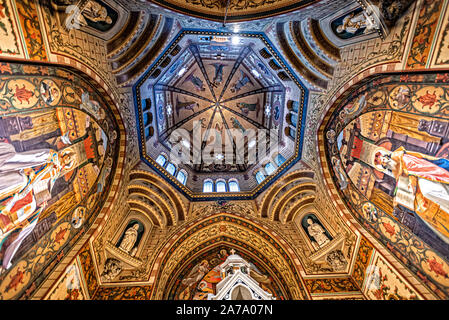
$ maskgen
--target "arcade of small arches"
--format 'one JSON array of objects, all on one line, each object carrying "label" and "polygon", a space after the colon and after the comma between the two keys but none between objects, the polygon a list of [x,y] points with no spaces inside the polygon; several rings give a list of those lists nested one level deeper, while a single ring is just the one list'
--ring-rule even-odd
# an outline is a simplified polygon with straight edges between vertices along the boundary
[{"label": "arcade of small arches", "polygon": [[[69,29],[66,1],[49,0],[50,6],[27,0],[0,0],[0,32],[5,31],[0,47],[0,299],[148,300],[153,299],[184,300],[244,299],[259,300],[418,300],[449,299],[449,191],[449,86],[449,6],[447,1],[379,0],[350,0],[278,1],[276,6],[263,2],[243,8],[242,2],[229,0],[229,23],[221,23],[221,12],[192,0],[187,10],[183,1],[142,1],[100,0],[78,1],[80,28]],[[211,164],[204,158],[198,163],[178,161],[175,135],[192,154],[197,151],[216,159]],[[279,143],[257,153],[257,162],[250,162],[250,150],[267,142],[260,136],[249,136],[249,132],[270,132],[269,139]],[[232,161],[226,161],[223,138],[230,139]]]}]

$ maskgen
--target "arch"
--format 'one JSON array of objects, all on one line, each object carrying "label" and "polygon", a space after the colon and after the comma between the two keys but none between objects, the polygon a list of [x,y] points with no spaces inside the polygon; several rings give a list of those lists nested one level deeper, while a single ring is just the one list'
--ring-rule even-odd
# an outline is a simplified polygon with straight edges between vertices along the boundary
[{"label": "arch", "polygon": [[174,176],[177,170],[177,168],[175,164],[171,162],[168,162],[167,166],[166,164],[165,170],[169,173]]},{"label": "arch", "polygon": [[263,170],[258,170],[255,175],[257,183],[259,184],[263,182],[265,179],[266,178],[263,172],[261,171]]},{"label": "arch", "polygon": [[273,202],[275,201],[275,197],[283,188],[297,180],[306,181],[311,182],[315,175],[313,171],[304,171],[295,171],[287,175],[281,179],[276,182],[267,192],[263,198],[260,207],[259,216],[264,217],[268,217],[268,211],[269,213]]},{"label": "arch", "polygon": [[219,192],[223,193],[228,191],[228,188],[225,180],[223,179],[217,179],[215,183],[215,192]]},{"label": "arch", "polygon": [[165,167],[167,163],[167,157],[165,155],[161,154],[157,157],[156,161],[160,166],[165,168]]},{"label": "arch", "polygon": [[[426,259],[420,252],[417,257],[411,254],[416,246],[421,248],[425,247],[427,252],[437,255],[439,249],[433,248],[434,243],[427,242],[406,228],[407,220],[392,218],[393,214],[383,211],[388,210],[387,206],[383,208],[375,207],[376,218],[371,220],[364,216],[365,212],[364,206],[370,198],[361,193],[347,174],[336,166],[332,158],[333,148],[329,142],[338,137],[338,132],[332,132],[330,124],[334,121],[333,117],[339,114],[341,108],[349,104],[351,99],[356,100],[364,93],[369,93],[364,88],[376,82],[375,89],[384,90],[389,94],[391,93],[392,101],[399,96],[387,90],[385,86],[392,85],[408,86],[413,89],[409,93],[414,114],[420,109],[413,105],[420,102],[416,97],[416,93],[421,86],[425,85],[431,95],[434,91],[429,86],[439,86],[438,72],[420,73],[398,73],[383,74],[379,72],[386,70],[389,71],[400,70],[401,66],[393,63],[380,67],[373,67],[356,75],[341,87],[339,91],[325,104],[329,105],[323,115],[317,132],[319,153],[320,169],[326,185],[327,192],[348,224],[366,237],[374,237],[376,248],[385,256],[391,255],[407,264],[414,265],[417,269],[404,271],[409,279],[414,277],[410,272],[419,273],[419,278],[425,283],[429,284],[440,298],[448,299],[449,293],[447,289],[448,283],[443,284],[441,279],[436,278],[433,274],[426,271],[427,265],[415,265],[416,259]],[[395,231],[396,238],[393,243],[389,236],[384,233],[379,221],[390,224]],[[345,128],[346,124],[364,115],[366,109],[362,108],[354,113],[341,124],[340,128]],[[406,232],[409,236],[406,241],[411,244],[405,248],[396,245],[402,241],[402,237]],[[348,185],[343,188],[339,180],[339,176],[347,178]],[[449,264],[446,259],[438,259],[438,263],[446,268]],[[415,119],[422,120],[430,114],[424,115],[414,115]],[[358,197],[359,206],[354,207],[351,202]],[[386,111],[390,111],[390,101],[385,102]],[[401,212],[397,211],[393,208],[394,214],[400,216]],[[378,110],[370,106],[370,112]],[[401,104],[396,112],[400,114]],[[426,91],[419,95],[424,98]],[[446,116],[440,120],[447,121]],[[358,93],[351,97],[352,92]],[[394,129],[391,134],[396,134]],[[409,85],[414,82],[413,86]]]},{"label": "arch", "polygon": [[181,170],[180,169],[176,175],[176,178],[184,185],[185,185],[188,177],[188,172],[187,174],[186,170],[182,169]]},{"label": "arch", "polygon": [[177,223],[174,213],[172,212],[171,207],[159,194],[147,187],[140,185],[132,184],[128,186],[129,199],[133,199],[133,196],[142,196],[155,206],[162,212],[164,213],[166,221],[168,226],[173,225]]},{"label": "arch", "polygon": [[137,219],[129,219],[129,220],[125,227],[121,232],[121,236],[119,237],[118,241],[116,241],[115,245],[117,248],[121,248],[123,243],[123,240],[128,229],[132,228],[136,225],[138,225],[137,231],[137,235],[134,243],[131,248],[127,251],[127,253],[133,256],[135,255],[145,232],[145,228],[142,222],[141,222]]},{"label": "arch", "polygon": [[[317,250],[333,239],[328,230],[324,226],[318,217],[313,213],[307,213],[302,217],[301,221],[301,225],[304,231],[308,237],[313,246],[315,250]],[[316,235],[310,230],[314,225],[319,229],[314,233],[318,234]]]},{"label": "arch", "polygon": [[284,156],[282,154],[278,153],[274,158],[275,159],[273,159],[277,166],[280,167],[286,160]]},{"label": "arch", "polygon": [[166,224],[163,218],[159,215],[144,202],[140,200],[133,199],[129,199],[131,200],[128,200],[129,207],[133,210],[137,211],[145,215],[148,219],[152,221],[153,225],[163,228],[167,225]]},{"label": "arch", "polygon": [[315,195],[309,195],[304,197],[299,201],[285,214],[284,215],[282,222],[285,223],[292,221],[293,221],[302,208],[315,202]]},{"label": "arch", "polygon": [[213,192],[214,190],[214,185],[212,180],[210,179],[205,179],[203,182],[203,192]]},{"label": "arch", "polygon": [[273,164],[272,162],[269,162],[264,165],[264,169],[266,173],[268,176],[273,174],[276,170],[276,168]]},{"label": "arch", "polygon": [[[82,242],[94,234],[111,212],[111,208],[103,204],[113,202],[117,197],[117,187],[121,178],[125,156],[126,138],[123,122],[110,89],[101,78],[89,69],[68,58],[62,64],[30,62],[26,64],[27,68],[21,68],[22,62],[4,60],[3,67],[12,68],[13,72],[3,74],[3,81],[16,81],[26,76],[26,86],[20,86],[26,90],[30,90],[29,85],[38,85],[34,90],[40,93],[44,83],[54,92],[58,91],[58,96],[38,95],[33,98],[41,100],[45,109],[37,109],[37,104],[27,109],[25,102],[20,110],[4,112],[2,118],[15,117],[22,117],[21,112],[26,111],[26,117],[32,116],[42,112],[56,112],[60,109],[66,108],[71,110],[72,115],[76,113],[90,116],[93,124],[98,125],[104,131],[103,138],[108,137],[110,149],[100,150],[100,155],[110,156],[111,161],[100,162],[100,179],[90,181],[98,186],[94,187],[89,182],[84,189],[76,189],[83,193],[76,208],[71,207],[74,202],[67,198],[71,195],[67,192],[64,199],[58,197],[63,195],[60,191],[65,188],[64,183],[59,185],[55,184],[47,197],[48,206],[42,211],[37,224],[50,216],[50,212],[58,208],[67,210],[64,214],[72,214],[76,209],[85,208],[86,200],[93,201],[92,206],[85,213],[85,226],[75,234],[69,234],[52,251],[45,262],[38,265],[28,264],[31,276],[2,298],[20,298],[31,282],[37,285],[27,289],[27,295],[33,295],[36,288],[40,286],[45,279],[36,277],[46,267],[48,272],[58,273],[54,267],[67,265],[69,258],[58,259],[58,263],[49,266],[49,262],[63,249],[70,250],[73,243],[73,237],[76,236],[77,241]],[[97,105],[100,117],[92,110],[81,109],[79,102],[66,100],[62,101],[68,91],[59,91],[68,88],[81,92],[89,92],[90,96],[89,102]],[[13,257],[17,259],[5,275],[17,271],[14,266],[27,256],[33,247],[51,235],[44,232],[39,235],[37,242],[30,243],[28,249],[21,247],[21,256]],[[67,147],[56,146],[57,150],[67,149],[68,154],[80,155],[75,148],[82,148],[78,143],[88,136],[75,138],[72,134],[69,138],[73,143]],[[79,157],[75,162],[78,170],[88,170],[87,166],[79,167]],[[59,219],[52,227],[57,229],[64,219]],[[82,154],[84,164],[92,154]],[[109,124],[109,131],[103,128],[103,120]],[[68,179],[67,183],[72,184],[74,179]],[[25,144],[15,146],[25,149]],[[52,143],[43,139],[42,143]],[[70,77],[74,81],[66,82]],[[63,202],[65,206],[57,206]],[[60,63],[59,56],[55,56]],[[94,196],[95,190],[99,194]],[[58,199],[53,196],[57,194]]]},{"label": "arch", "polygon": [[[161,250],[157,256],[162,257],[155,262],[159,268],[153,273],[156,280],[152,294],[152,299],[160,299],[167,298],[166,293],[170,291],[180,271],[203,252],[224,243],[253,254],[255,259],[261,259],[267,263],[272,263],[272,276],[277,278],[284,284],[286,299],[308,299],[308,295],[304,289],[300,274],[301,266],[292,249],[287,247],[287,242],[281,240],[278,235],[259,222],[233,214],[225,213],[219,213],[204,217],[199,217],[186,228],[181,229],[172,237],[160,246]],[[201,241],[196,240],[200,237]],[[186,250],[187,246],[191,249]]]},{"label": "arch", "polygon": [[237,179],[230,179],[228,182],[228,188],[230,192],[239,192],[240,190],[239,184]]},{"label": "arch", "polygon": [[[254,300],[253,295],[250,290],[245,286],[247,285],[238,284],[240,285],[235,286],[230,293],[231,299],[232,300],[239,300],[241,299],[237,299],[240,295],[243,299],[241,300]],[[239,292],[236,292],[236,290],[239,290]]]},{"label": "arch", "polygon": [[132,170],[130,173],[130,182],[134,184],[140,180],[146,183],[149,183],[155,186],[164,194],[170,199],[172,204],[175,209],[176,219],[172,219],[175,221],[181,221],[185,220],[186,214],[186,210],[184,204],[177,193],[173,190],[172,186],[168,184],[165,180],[161,179],[158,175],[142,170]]},{"label": "arch", "polygon": [[125,232],[129,224],[133,221],[139,221],[143,226],[144,230],[139,243],[137,244],[137,248],[135,252],[134,257],[139,257],[143,251],[149,238],[151,237],[152,232],[155,227],[152,221],[145,215],[140,212],[129,209],[125,217],[121,221],[120,223],[114,231],[113,236],[110,240],[110,244],[117,246],[123,233]]},{"label": "arch", "polygon": [[294,140],[296,139],[296,129],[294,128],[290,125],[288,126],[286,126],[284,130],[285,135],[290,138]]},{"label": "arch", "polygon": [[291,199],[299,195],[306,195],[315,194],[316,188],[316,184],[311,182],[305,182],[301,183],[286,191],[286,193],[281,196],[271,208],[271,213],[270,218],[274,221],[280,221],[280,215],[283,210]]}]

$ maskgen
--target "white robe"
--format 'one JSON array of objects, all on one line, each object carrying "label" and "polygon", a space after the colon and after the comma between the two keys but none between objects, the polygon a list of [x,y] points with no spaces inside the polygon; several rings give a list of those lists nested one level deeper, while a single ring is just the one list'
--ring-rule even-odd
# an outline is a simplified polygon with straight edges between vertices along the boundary
[{"label": "white robe", "polygon": [[24,169],[47,164],[50,154],[50,149],[43,149],[21,152],[16,152],[13,145],[6,143],[0,142],[0,200],[6,195],[17,188],[26,186],[27,178],[22,169]]}]

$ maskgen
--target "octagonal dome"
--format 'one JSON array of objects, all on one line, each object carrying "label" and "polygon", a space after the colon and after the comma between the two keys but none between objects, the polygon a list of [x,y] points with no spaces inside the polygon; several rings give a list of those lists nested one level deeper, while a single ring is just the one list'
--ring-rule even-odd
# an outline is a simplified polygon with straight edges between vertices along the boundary
[{"label": "octagonal dome", "polygon": [[[277,176],[300,158],[301,122],[304,117],[307,91],[289,69],[263,33],[241,33],[237,34],[194,30],[182,30],[135,86],[142,159],[184,192],[189,199],[232,198],[249,198],[259,192]],[[211,188],[204,188],[209,181]]]}]

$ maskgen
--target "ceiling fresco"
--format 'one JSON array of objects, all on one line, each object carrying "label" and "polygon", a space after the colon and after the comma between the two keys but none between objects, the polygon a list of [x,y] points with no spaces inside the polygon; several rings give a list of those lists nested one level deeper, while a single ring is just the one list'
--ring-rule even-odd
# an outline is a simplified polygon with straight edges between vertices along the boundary
[{"label": "ceiling fresco", "polygon": [[247,0],[243,1],[233,0],[228,1],[218,0],[188,0],[184,1],[174,0],[146,0],[155,3],[163,7],[171,9],[177,12],[205,19],[222,22],[226,17],[226,21],[230,22],[245,21],[264,18],[277,15],[306,7],[319,1],[313,0],[302,0],[298,1],[288,0]]},{"label": "ceiling fresco", "polygon": [[[159,154],[167,155],[169,159],[187,172],[189,177],[187,187],[191,178],[201,185],[203,179],[231,173],[243,180],[255,180],[254,171],[264,163],[264,157],[269,159],[276,148],[286,159],[286,165],[297,161],[299,148],[296,148],[296,155],[292,151],[299,142],[302,134],[296,135],[298,141],[285,134],[288,126],[286,116],[289,112],[288,105],[295,101],[301,106],[298,115],[302,117],[307,91],[290,71],[262,33],[238,34],[190,31],[181,32],[165,52],[135,86],[135,90],[140,129],[141,150],[143,159],[158,169],[158,165],[154,163]],[[250,150],[260,146],[263,142],[262,135],[257,131],[266,130],[267,155],[257,153],[255,161],[251,157]],[[251,187],[246,189],[241,185],[242,191],[251,191]],[[289,149],[289,153],[284,153],[281,149]]]}]

